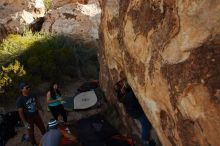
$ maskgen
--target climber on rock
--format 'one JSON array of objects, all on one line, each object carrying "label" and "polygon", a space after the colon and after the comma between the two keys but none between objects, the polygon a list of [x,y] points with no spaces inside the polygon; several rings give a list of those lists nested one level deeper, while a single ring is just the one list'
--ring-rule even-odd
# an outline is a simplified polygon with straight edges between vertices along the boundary
[{"label": "climber on rock", "polygon": [[151,124],[145,115],[144,110],[143,112],[142,108],[134,94],[131,87],[128,84],[126,80],[122,80],[115,84],[115,90],[117,94],[117,96],[120,102],[122,102],[129,116],[133,118],[138,120],[141,124],[142,129],[141,131],[141,135],[142,141],[144,145],[145,146],[150,146],[150,136]]}]

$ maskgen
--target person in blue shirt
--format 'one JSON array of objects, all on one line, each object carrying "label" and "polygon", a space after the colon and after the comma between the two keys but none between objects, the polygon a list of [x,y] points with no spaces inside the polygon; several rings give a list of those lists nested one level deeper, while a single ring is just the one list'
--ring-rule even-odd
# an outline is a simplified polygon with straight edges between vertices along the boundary
[{"label": "person in blue shirt", "polygon": [[30,141],[33,146],[36,146],[36,141],[34,135],[34,125],[36,125],[40,130],[43,135],[46,131],[43,121],[40,115],[39,110],[43,110],[42,109],[40,105],[35,96],[32,96],[30,93],[31,88],[30,88],[29,84],[22,82],[24,83],[20,83],[19,88],[20,88],[21,96],[17,99],[16,104],[18,111],[20,117],[24,125],[28,132],[28,136],[30,137]]},{"label": "person in blue shirt", "polygon": [[67,123],[67,114],[61,102],[62,101],[61,92],[60,92],[58,84],[55,82],[51,84],[50,89],[47,93],[46,99],[47,97],[47,103],[50,110],[54,118],[54,119],[58,120],[58,116],[61,115],[62,115],[63,119],[64,122]]}]

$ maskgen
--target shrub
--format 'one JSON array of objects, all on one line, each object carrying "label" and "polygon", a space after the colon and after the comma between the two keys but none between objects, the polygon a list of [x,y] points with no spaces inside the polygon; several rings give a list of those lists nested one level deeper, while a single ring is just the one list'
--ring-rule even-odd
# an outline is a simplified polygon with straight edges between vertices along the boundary
[{"label": "shrub", "polygon": [[20,78],[26,74],[26,72],[23,67],[20,63],[19,61],[15,60],[14,63],[11,63],[7,66],[6,67],[2,66],[0,73],[0,88],[1,90],[5,90],[5,88],[9,85],[10,85],[14,82],[15,82]]},{"label": "shrub", "polygon": [[1,54],[0,60],[0,64],[1,66],[7,64],[5,63],[10,63],[11,61],[19,56],[27,50],[31,45],[39,40],[40,40],[46,37],[46,35],[38,34],[33,35],[30,31],[26,31],[22,36],[20,35],[14,35],[12,34],[8,36],[4,41],[3,39],[3,43],[0,44],[0,56]]},{"label": "shrub", "polygon": [[[23,76],[23,80],[35,85],[43,81],[50,81],[55,79],[59,82],[62,82],[63,77],[68,76],[73,78],[77,78],[81,76],[85,78],[93,78],[97,79],[98,77],[99,68],[98,61],[96,53],[97,49],[95,45],[83,44],[83,43],[64,36],[52,36],[47,34],[41,33],[37,33],[33,34],[28,31],[21,35],[9,35],[3,42],[0,46],[0,66],[8,64],[12,62],[12,60],[17,59],[23,66],[21,68],[26,70],[26,74]],[[13,89],[17,86],[13,86],[11,90],[13,93]],[[14,85],[19,83],[18,82],[14,82]]]},{"label": "shrub", "polygon": [[52,8],[52,0],[45,0],[43,1],[46,9],[48,10]]}]

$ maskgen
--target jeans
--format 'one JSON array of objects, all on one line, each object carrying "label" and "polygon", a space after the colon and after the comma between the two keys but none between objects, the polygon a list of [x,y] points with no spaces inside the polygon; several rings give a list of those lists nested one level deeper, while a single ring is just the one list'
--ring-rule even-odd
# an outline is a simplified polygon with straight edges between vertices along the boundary
[{"label": "jeans", "polygon": [[54,119],[58,120],[59,113],[60,114],[61,114],[63,118],[63,121],[66,122],[67,122],[67,114],[63,106],[64,105],[59,104],[61,105],[55,106],[49,106],[49,108],[54,118]]},{"label": "jeans", "polygon": [[40,129],[42,136],[46,131],[46,130],[44,126],[44,124],[40,115],[37,111],[36,114],[30,118],[27,118],[27,121],[30,125],[30,129],[28,129],[28,134],[30,138],[31,143],[32,145],[36,144],[36,141],[34,135],[34,124]]},{"label": "jeans", "polygon": [[141,136],[143,143],[145,141],[149,141],[150,140],[150,136],[151,124],[145,115],[146,114],[142,114],[141,116],[137,118],[141,124],[142,129]]}]

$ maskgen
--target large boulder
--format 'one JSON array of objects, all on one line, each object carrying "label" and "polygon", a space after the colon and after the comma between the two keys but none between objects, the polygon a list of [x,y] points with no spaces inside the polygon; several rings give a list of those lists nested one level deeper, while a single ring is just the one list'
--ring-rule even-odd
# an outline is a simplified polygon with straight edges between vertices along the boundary
[{"label": "large boulder", "polygon": [[94,41],[99,38],[98,32],[99,28],[100,21],[101,11],[98,0],[89,0],[87,4],[75,3],[73,3],[67,4],[63,6],[48,12],[46,16],[45,17],[45,21],[42,27],[42,31],[54,34],[61,35],[67,35],[72,37],[75,39],[79,39],[84,40],[90,42],[90,41]]},{"label": "large boulder", "polygon": [[40,18],[40,17],[44,17],[45,13],[45,7],[43,1],[44,0],[29,0],[31,1],[23,0],[1,0],[0,3],[0,37],[0,41],[6,37],[7,35],[5,34],[16,33],[22,33],[24,30],[24,26],[26,26],[34,22],[34,20]]},{"label": "large boulder", "polygon": [[161,143],[165,146],[220,146],[220,141],[219,137],[220,133],[220,42],[220,1],[216,0],[188,1],[170,0],[101,0],[102,14],[100,30],[101,48],[99,51],[100,69],[100,83],[108,96],[110,101],[114,102],[115,98],[113,90],[114,84],[121,79],[126,77],[135,94],[156,131],[160,139]]}]

